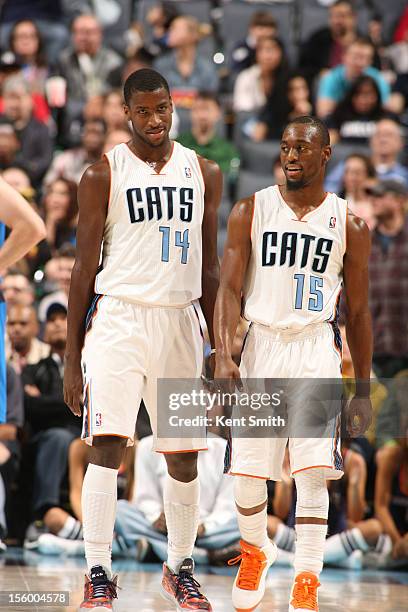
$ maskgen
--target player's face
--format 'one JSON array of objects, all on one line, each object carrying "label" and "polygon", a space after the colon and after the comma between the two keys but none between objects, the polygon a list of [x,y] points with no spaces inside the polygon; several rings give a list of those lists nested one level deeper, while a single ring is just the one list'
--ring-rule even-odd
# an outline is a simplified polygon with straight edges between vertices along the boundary
[{"label": "player's face", "polygon": [[172,122],[172,114],[173,110],[171,98],[168,93],[163,87],[153,92],[134,92],[129,104],[124,107],[127,118],[131,121],[135,137],[151,147],[160,147],[168,138]]},{"label": "player's face", "polygon": [[286,178],[287,186],[288,190],[297,190],[311,184],[314,180],[319,179],[330,156],[330,146],[323,147],[319,133],[313,125],[299,124],[294,124],[288,126],[284,132],[281,142],[281,151],[280,155],[282,167]]}]

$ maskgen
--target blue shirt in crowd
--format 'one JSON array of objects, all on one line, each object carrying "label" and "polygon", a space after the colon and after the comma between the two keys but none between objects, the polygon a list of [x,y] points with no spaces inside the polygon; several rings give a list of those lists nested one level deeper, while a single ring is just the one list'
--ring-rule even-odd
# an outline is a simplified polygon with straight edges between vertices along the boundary
[{"label": "blue shirt in crowd", "polygon": [[[328,98],[337,102],[343,99],[348,90],[352,84],[352,81],[348,80],[345,75],[345,65],[340,65],[329,71],[326,75],[322,77],[319,84],[318,95],[319,98]],[[380,71],[373,67],[369,67],[364,70],[364,74],[374,79],[378,86],[380,91],[382,103],[384,104],[387,100],[390,94],[390,87],[381,74]]]}]

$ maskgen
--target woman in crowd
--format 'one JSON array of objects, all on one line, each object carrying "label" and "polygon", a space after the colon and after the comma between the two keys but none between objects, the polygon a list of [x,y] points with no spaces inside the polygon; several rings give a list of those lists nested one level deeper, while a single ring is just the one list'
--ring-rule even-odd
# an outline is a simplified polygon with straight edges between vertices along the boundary
[{"label": "woman in crowd", "polygon": [[47,241],[52,251],[56,250],[63,244],[67,242],[75,243],[76,228],[78,212],[77,197],[77,186],[75,182],[60,178],[52,182],[48,187],[43,202],[47,235]]},{"label": "woman in crowd", "polygon": [[370,159],[362,154],[356,153],[351,155],[346,159],[343,177],[343,185],[340,196],[345,198],[351,211],[364,220],[370,229],[374,229],[375,225],[375,218],[373,213],[371,201],[366,191],[375,180],[376,174],[375,169]]},{"label": "woman in crowd", "polygon": [[356,80],[342,101],[339,102],[333,113],[327,120],[327,125],[330,131],[332,145],[339,141],[354,144],[366,144],[374,133],[377,122],[381,119],[393,116],[390,112],[384,109],[381,100],[381,95],[377,84],[373,78],[367,75],[363,75]]},{"label": "woman in crowd", "polygon": [[33,21],[27,19],[16,22],[11,30],[9,47],[21,64],[25,79],[29,82],[33,93],[39,93],[43,95],[45,90],[45,83],[49,73],[45,55],[43,49],[43,43],[41,35],[36,25]]}]

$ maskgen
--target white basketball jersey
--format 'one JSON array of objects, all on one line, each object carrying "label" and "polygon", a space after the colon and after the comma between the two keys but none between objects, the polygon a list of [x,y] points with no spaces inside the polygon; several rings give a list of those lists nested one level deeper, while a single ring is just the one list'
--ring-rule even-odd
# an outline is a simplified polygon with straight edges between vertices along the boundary
[{"label": "white basketball jersey", "polygon": [[204,210],[204,182],[196,153],[174,141],[171,157],[160,173],[156,173],[149,165],[137,157],[126,144],[119,144],[106,154],[111,169],[111,183],[108,209],[103,240],[101,268],[96,277],[95,292],[126,300],[156,306],[182,307],[201,297],[202,237],[202,222]]},{"label": "white basketball jersey", "polygon": [[251,233],[252,249],[244,287],[245,317],[249,320],[277,329],[288,329],[299,330],[310,324],[334,320],[343,277],[343,258],[346,247],[347,202],[330,192],[321,205],[299,220],[281,196],[278,186],[272,186],[256,193],[254,200],[254,211]]}]

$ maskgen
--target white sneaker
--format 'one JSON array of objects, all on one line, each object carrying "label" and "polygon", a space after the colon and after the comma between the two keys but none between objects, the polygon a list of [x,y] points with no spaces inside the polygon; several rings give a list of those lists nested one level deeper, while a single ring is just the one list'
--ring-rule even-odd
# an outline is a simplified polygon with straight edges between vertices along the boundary
[{"label": "white sneaker", "polygon": [[252,545],[242,540],[240,542],[241,550],[241,554],[237,557],[229,562],[230,565],[241,562],[232,590],[232,602],[237,612],[251,612],[260,604],[265,592],[265,585],[267,573],[269,568],[275,561],[277,557],[277,548],[274,542],[270,542],[261,548]]},{"label": "white sneaker", "polygon": [[49,534],[44,534],[39,537],[37,551],[42,554],[48,555],[82,556],[84,553],[84,540],[73,540],[67,539],[48,533]]}]

